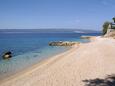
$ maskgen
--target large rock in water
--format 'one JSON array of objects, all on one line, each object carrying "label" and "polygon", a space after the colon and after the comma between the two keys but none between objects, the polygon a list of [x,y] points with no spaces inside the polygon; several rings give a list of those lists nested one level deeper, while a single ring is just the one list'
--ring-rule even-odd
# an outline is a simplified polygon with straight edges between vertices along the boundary
[{"label": "large rock in water", "polygon": [[51,42],[50,41],[49,46],[72,46],[76,44],[80,44],[77,42],[72,42],[64,41],[66,42],[59,41],[57,42]]},{"label": "large rock in water", "polygon": [[4,58],[2,59],[8,59],[12,57],[12,53],[9,51],[8,51],[4,53],[2,57]]},{"label": "large rock in water", "polygon": [[79,38],[84,39],[90,39],[95,36],[82,36]]}]

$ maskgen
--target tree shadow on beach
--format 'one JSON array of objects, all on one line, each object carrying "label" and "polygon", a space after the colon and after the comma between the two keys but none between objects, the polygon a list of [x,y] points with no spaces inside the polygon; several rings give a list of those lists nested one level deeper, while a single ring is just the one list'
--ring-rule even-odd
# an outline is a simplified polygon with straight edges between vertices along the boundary
[{"label": "tree shadow on beach", "polygon": [[115,74],[111,74],[113,75],[109,75],[103,79],[99,78],[93,79],[88,79],[82,81],[85,82],[85,86],[115,86]]}]

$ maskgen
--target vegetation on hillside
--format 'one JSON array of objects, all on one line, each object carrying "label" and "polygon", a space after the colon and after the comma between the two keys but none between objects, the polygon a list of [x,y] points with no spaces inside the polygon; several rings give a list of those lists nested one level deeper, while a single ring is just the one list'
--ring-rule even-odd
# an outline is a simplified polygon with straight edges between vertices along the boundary
[{"label": "vegetation on hillside", "polygon": [[107,32],[108,27],[110,23],[111,22],[106,21],[105,23],[104,21],[103,28],[103,32],[102,30],[104,36]]}]

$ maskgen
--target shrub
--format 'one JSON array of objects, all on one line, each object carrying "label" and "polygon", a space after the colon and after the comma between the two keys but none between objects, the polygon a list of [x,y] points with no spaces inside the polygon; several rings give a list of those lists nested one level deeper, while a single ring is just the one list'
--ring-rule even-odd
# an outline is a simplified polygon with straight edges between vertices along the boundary
[{"label": "shrub", "polygon": [[108,27],[110,23],[111,22],[106,21],[103,25],[103,31],[102,32],[104,36],[107,32]]}]

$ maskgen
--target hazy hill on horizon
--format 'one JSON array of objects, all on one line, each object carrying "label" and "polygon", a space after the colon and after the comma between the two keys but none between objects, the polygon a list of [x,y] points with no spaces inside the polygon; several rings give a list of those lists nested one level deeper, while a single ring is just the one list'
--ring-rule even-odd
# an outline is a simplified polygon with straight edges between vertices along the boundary
[{"label": "hazy hill on horizon", "polygon": [[47,33],[45,32],[50,33],[74,33],[72,32],[79,33],[100,33],[101,31],[90,30],[78,29],[0,29],[0,33]]}]

